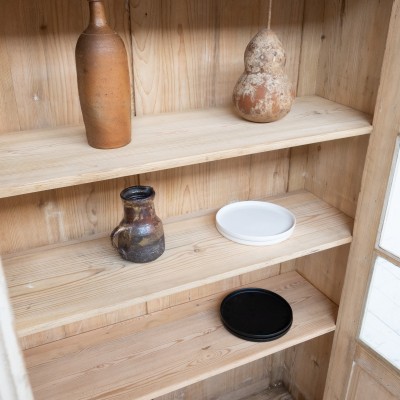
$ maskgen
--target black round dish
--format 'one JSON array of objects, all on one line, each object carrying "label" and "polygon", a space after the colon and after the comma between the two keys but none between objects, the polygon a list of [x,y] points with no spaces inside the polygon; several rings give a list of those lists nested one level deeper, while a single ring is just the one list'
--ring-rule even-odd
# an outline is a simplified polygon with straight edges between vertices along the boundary
[{"label": "black round dish", "polygon": [[246,288],[237,290],[231,293],[224,298],[220,307],[220,314],[222,322],[228,331],[237,336],[245,340],[261,342],[274,340],[284,335],[290,329],[293,319],[292,309],[288,302],[282,297],[276,293],[260,288]]}]

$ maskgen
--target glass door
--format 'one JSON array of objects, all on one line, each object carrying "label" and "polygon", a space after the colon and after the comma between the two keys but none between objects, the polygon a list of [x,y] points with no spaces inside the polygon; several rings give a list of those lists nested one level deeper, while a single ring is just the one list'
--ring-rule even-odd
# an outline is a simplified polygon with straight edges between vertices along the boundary
[{"label": "glass door", "polygon": [[397,140],[396,150],[388,192],[386,196],[385,207],[382,219],[380,232],[375,249],[374,264],[366,301],[359,337],[361,341],[389,362],[400,371],[400,248],[400,171],[399,140]]}]

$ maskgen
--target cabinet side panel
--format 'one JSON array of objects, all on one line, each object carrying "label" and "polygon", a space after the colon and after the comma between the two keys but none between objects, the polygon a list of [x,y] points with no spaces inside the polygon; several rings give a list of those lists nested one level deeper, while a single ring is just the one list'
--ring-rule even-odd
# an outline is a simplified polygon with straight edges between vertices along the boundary
[{"label": "cabinet side panel", "polygon": [[339,209],[346,214],[354,218],[361,185],[361,181],[369,138],[368,136],[361,136],[337,141],[333,141],[310,145],[309,150],[305,181],[305,188],[320,198]]},{"label": "cabinet side panel", "polygon": [[159,397],[155,400],[201,399],[236,400],[240,400],[250,395],[261,391],[276,383],[280,382],[282,378],[284,352],[279,352],[275,354],[218,375],[208,379],[163,396]]},{"label": "cabinet side panel", "polygon": [[335,303],[339,305],[346,269],[347,260],[349,252],[349,245],[345,245],[339,247],[327,250],[297,259],[281,264],[281,272],[285,273],[290,271],[295,270],[326,296]]},{"label": "cabinet side panel", "polygon": [[[325,385],[332,344],[333,335],[329,334],[286,350],[285,353],[285,364],[283,381],[295,399],[322,399]],[[281,264],[281,272],[284,273],[292,270],[296,270],[311,283],[335,303],[339,305],[344,280],[349,249],[350,245],[345,245],[297,259]]]},{"label": "cabinet side panel", "polygon": [[[221,1],[213,0],[200,1],[192,0],[141,0],[130,2],[131,8],[132,39],[136,111],[138,115],[230,104],[233,87],[244,69],[243,60],[244,51],[249,41],[261,28],[266,27],[268,18],[268,3],[256,0]],[[303,1],[292,2],[288,0],[275,2],[272,12],[272,26],[282,41],[287,53],[286,69],[296,88],[300,50]]]},{"label": "cabinet side panel", "polygon": [[391,10],[393,0],[325,0],[325,7],[323,40],[322,44],[317,83],[317,94],[321,96],[366,112],[373,114],[380,78],[380,74]]},{"label": "cabinet side panel", "polygon": [[327,334],[285,350],[285,354],[283,376],[283,381],[294,399],[301,400],[322,399],[326,380],[328,366],[332,345],[333,337],[333,333]]}]

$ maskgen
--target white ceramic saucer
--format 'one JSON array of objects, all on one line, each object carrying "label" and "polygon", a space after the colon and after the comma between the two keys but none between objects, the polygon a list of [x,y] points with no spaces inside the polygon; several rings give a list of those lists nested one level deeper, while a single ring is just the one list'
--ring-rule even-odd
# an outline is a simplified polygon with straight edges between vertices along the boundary
[{"label": "white ceramic saucer", "polygon": [[230,204],[223,207],[216,213],[216,226],[219,232],[225,237],[235,242],[248,245],[260,246],[273,244],[281,242],[290,237],[295,227],[296,221],[295,216],[287,209],[276,204],[260,201],[243,201]]}]

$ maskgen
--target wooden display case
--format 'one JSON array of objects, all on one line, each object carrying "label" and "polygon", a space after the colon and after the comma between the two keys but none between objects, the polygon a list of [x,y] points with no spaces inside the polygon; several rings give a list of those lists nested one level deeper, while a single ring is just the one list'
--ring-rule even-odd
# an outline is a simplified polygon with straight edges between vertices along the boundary
[{"label": "wooden display case", "polygon": [[[388,0],[286,0],[273,2],[272,25],[287,51],[286,71],[296,87],[297,96],[291,112],[282,120],[268,124],[251,123],[236,117],[231,106],[231,92],[243,68],[243,52],[250,38],[267,24],[268,2],[252,0],[137,0],[109,0],[105,2],[110,24],[123,38],[129,55],[132,91],[132,142],[124,148],[102,151],[87,146],[77,92],[74,46],[89,17],[85,0],[28,2],[5,0],[0,18],[0,232],[3,266],[16,321],[15,325],[36,399],[212,399],[244,399],[282,383],[295,399],[322,399],[355,217],[380,80],[381,68],[393,2]],[[289,333],[276,341],[260,344],[248,343],[229,334],[218,319],[218,305],[225,293],[242,286],[259,286],[274,290],[286,297],[294,309],[294,323]],[[139,183],[153,186],[156,192],[156,208],[165,225],[166,252],[154,263],[138,265],[123,261],[110,245],[109,234],[123,216],[119,193],[126,186]],[[256,248],[230,242],[217,232],[214,221],[216,209],[230,202],[249,199],[267,199],[291,209],[298,221],[293,237],[278,245]]]}]

